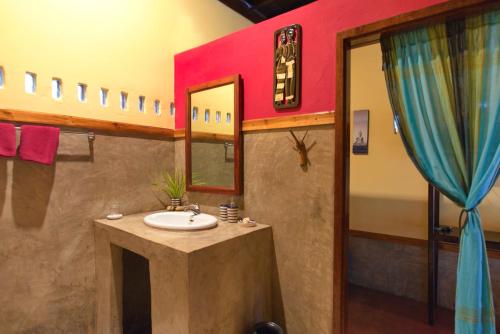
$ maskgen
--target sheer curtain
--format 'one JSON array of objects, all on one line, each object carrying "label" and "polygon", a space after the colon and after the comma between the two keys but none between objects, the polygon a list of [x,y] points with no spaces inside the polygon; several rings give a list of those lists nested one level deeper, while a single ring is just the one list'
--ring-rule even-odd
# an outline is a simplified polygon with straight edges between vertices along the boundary
[{"label": "sheer curtain", "polygon": [[401,137],[408,154],[422,175],[442,193],[463,209],[464,220],[460,238],[455,309],[455,334],[495,334],[495,321],[487,254],[478,206],[494,184],[499,175],[500,149],[500,11],[493,11],[485,14],[383,37],[381,41],[386,82],[393,112],[400,131]]}]

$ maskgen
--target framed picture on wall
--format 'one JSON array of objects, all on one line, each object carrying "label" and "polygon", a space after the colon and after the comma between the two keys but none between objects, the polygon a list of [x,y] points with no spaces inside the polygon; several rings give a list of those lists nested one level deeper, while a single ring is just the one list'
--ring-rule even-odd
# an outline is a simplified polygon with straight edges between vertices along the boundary
[{"label": "framed picture on wall", "polygon": [[297,107],[300,103],[301,91],[300,87],[301,81],[301,57],[302,29],[299,24],[294,24],[277,30],[274,34],[274,68],[273,101],[275,109],[284,109]]},{"label": "framed picture on wall", "polygon": [[353,143],[352,150],[353,154],[368,154],[369,132],[369,110],[355,110],[353,114]]}]

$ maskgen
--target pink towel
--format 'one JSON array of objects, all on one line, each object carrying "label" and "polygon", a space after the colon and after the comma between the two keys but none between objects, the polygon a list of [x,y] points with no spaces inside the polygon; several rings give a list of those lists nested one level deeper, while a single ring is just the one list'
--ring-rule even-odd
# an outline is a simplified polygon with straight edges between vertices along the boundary
[{"label": "pink towel", "polygon": [[57,152],[59,141],[59,137],[60,129],[55,127],[39,126],[23,125],[21,128],[21,134],[19,150],[19,157],[24,160],[34,161],[42,164],[51,165],[53,162]]},{"label": "pink towel", "polygon": [[14,124],[4,123],[0,123],[0,156],[5,157],[14,157],[16,154],[16,132]]}]

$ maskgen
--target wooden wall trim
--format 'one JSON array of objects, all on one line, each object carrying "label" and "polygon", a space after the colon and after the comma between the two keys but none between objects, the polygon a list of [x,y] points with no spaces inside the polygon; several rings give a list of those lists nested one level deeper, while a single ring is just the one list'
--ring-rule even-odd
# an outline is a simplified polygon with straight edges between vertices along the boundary
[{"label": "wooden wall trim", "polygon": [[0,121],[16,123],[21,123],[47,125],[71,128],[85,129],[105,132],[115,134],[131,134],[170,138],[174,138],[174,131],[171,129],[156,127],[131,124],[111,121],[99,120],[73,116],[27,111],[16,110],[0,109]]},{"label": "wooden wall trim", "polygon": [[[233,142],[235,137],[234,135],[224,134],[211,133],[203,132],[192,132],[192,139],[196,139],[210,141],[216,141]],[[174,136],[175,138],[175,134],[174,132]]]},{"label": "wooden wall trim", "polygon": [[[427,240],[415,238],[406,237],[384,234],[355,230],[349,230],[349,236],[354,237],[376,240],[399,244],[414,246],[423,248],[427,248],[428,242]],[[452,243],[444,241],[439,241],[439,249],[442,250],[451,252],[458,253],[459,247],[456,243]],[[491,258],[500,259],[500,250],[492,249],[487,249],[488,257]]]},{"label": "wooden wall trim", "polygon": [[[0,109],[0,121],[16,122],[23,123],[49,125],[73,128],[85,129],[122,134],[140,134],[170,138],[180,139],[185,137],[185,129],[171,129],[118,122],[63,115],[27,111]],[[242,131],[247,132],[300,127],[327,125],[335,125],[335,116],[333,111],[299,115],[292,115],[243,121]]]},{"label": "wooden wall trim", "polygon": [[184,139],[185,135],[185,129],[183,128],[179,129],[175,129],[174,132],[174,138],[177,139]]},{"label": "wooden wall trim", "polygon": [[[286,129],[290,128],[303,127],[327,125],[335,125],[335,115],[333,111],[329,111],[327,112],[322,112],[300,115],[291,115],[251,120],[244,120],[242,126],[242,131],[244,132],[265,131],[279,129]],[[185,129],[176,129],[174,132],[174,139],[181,139],[185,137]]]},{"label": "wooden wall trim", "polygon": [[400,236],[384,234],[355,230],[349,230],[349,235],[355,237],[370,239],[387,241],[393,243],[422,247],[422,248],[427,247],[427,240],[420,239]]},{"label": "wooden wall trim", "polygon": [[[439,243],[439,249],[441,250],[458,253],[459,249],[459,248],[458,244],[441,241]],[[500,250],[492,249],[487,249],[488,258],[500,259]]]},{"label": "wooden wall trim", "polygon": [[324,112],[320,112],[300,115],[290,115],[268,118],[249,120],[244,120],[242,128],[243,132],[257,131],[289,128],[310,126],[329,125],[335,124],[335,115],[333,111],[328,111]]}]

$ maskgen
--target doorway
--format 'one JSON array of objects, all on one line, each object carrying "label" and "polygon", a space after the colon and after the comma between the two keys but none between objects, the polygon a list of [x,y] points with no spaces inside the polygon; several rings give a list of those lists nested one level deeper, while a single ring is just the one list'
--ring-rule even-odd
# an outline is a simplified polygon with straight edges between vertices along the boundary
[{"label": "doorway", "polygon": [[428,265],[434,260],[428,256],[428,226],[433,223],[429,218],[428,184],[415,167],[406,152],[395,125],[382,69],[382,55],[380,43],[351,49],[350,58],[350,131],[349,210],[348,317],[348,333],[392,333],[413,332],[422,334],[431,333],[453,333],[453,311],[437,307],[437,302],[430,299],[436,294],[434,285],[428,282],[428,272],[438,277],[434,267]]},{"label": "doorway", "polygon": [[347,333],[349,281],[348,277],[349,231],[350,157],[351,143],[350,124],[350,96],[349,92],[350,82],[351,49],[379,42],[381,34],[409,29],[442,21],[461,16],[471,15],[500,7],[500,3],[486,0],[465,0],[463,1],[450,1],[420,10],[345,31],[337,34],[336,49],[336,107],[335,148],[334,225],[334,306],[333,326],[334,333],[343,334]]}]

